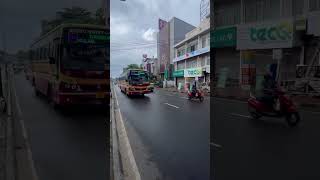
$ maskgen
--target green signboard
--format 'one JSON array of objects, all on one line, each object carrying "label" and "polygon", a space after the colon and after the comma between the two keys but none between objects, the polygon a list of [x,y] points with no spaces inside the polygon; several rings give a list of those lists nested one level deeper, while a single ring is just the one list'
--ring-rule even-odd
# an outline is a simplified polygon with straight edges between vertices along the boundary
[{"label": "green signboard", "polygon": [[236,27],[230,27],[226,28],[221,28],[217,29],[212,32],[211,33],[211,47],[216,48],[227,47],[231,47],[236,46],[237,33],[235,32],[237,31]]},{"label": "green signboard", "polygon": [[202,68],[192,68],[188,69],[185,69],[184,72],[184,77],[199,77],[203,76],[202,73]]},{"label": "green signboard", "polygon": [[167,80],[169,77],[169,73],[167,69],[164,71],[164,78]]},{"label": "green signboard", "polygon": [[184,77],[184,70],[178,70],[176,71],[173,72],[173,77]]}]

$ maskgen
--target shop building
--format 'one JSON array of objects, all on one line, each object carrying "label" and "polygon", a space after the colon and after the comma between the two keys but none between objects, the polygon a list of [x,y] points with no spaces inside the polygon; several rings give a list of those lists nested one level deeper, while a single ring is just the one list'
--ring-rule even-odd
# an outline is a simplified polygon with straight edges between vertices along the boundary
[{"label": "shop building", "polygon": [[157,48],[158,56],[159,75],[162,81],[168,81],[173,80],[173,71],[174,45],[184,39],[186,33],[190,32],[191,30],[195,28],[194,26],[182,20],[175,17],[173,17],[169,22],[159,19],[159,28]]},{"label": "shop building", "polygon": [[175,45],[174,48],[175,56],[173,60],[174,64],[174,70],[173,74],[176,87],[183,86],[190,84],[197,80],[199,83],[210,82],[210,18],[207,18],[201,21],[199,26],[186,34],[184,39],[180,42]]},{"label": "shop building", "polygon": [[236,1],[226,0],[216,0],[214,3],[214,20],[211,45],[214,49],[215,55],[215,74],[218,78],[221,71],[227,72],[227,81],[224,85],[236,84],[242,88],[247,89],[256,83],[265,71],[268,64],[271,69],[280,84],[284,84],[288,81],[297,82],[297,69],[301,66],[309,66],[314,63],[314,57],[317,56],[314,46],[309,42],[320,43],[317,39],[317,32],[319,32],[319,19],[312,21],[312,17],[316,19],[315,17],[320,8],[320,0],[240,0]]}]

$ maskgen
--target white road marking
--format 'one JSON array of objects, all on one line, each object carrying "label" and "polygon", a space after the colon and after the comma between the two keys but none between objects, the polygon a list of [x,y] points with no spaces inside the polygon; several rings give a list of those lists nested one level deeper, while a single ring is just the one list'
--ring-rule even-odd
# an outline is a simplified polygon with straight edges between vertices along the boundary
[{"label": "white road marking", "polygon": [[236,116],[247,118],[251,118],[251,116],[243,115],[242,114],[230,113],[231,115]]},{"label": "white road marking", "polygon": [[[213,97],[213,99],[215,99],[228,102],[235,102],[243,104],[245,104],[248,102],[239,100],[231,99],[217,97]],[[320,112],[311,111],[307,110],[301,110],[300,112],[308,113],[315,114],[320,114]]]},{"label": "white road marking", "polygon": [[114,92],[115,100],[117,104],[118,111],[120,116],[119,121],[120,124],[119,125],[121,129],[119,129],[122,133],[123,140],[125,141],[125,147],[127,151],[127,155],[129,159],[130,164],[132,169],[130,169],[134,172],[135,180],[141,180],[141,176],[136,163],[135,158],[133,154],[129,139],[127,134],[125,126],[123,120],[122,113],[121,113],[119,104],[116,91],[114,87],[113,88]]},{"label": "white road marking", "polygon": [[178,109],[180,107],[167,103],[163,103],[167,105]]},{"label": "white road marking", "polygon": [[222,101],[233,102],[237,102],[242,104],[246,104],[248,102],[239,100],[231,99],[217,97],[213,97],[213,99],[221,100]]},{"label": "white road marking", "polygon": [[189,99],[186,97],[179,97],[183,99]]},{"label": "white road marking", "polygon": [[218,144],[211,142],[210,145],[218,148],[222,148],[222,146]]}]

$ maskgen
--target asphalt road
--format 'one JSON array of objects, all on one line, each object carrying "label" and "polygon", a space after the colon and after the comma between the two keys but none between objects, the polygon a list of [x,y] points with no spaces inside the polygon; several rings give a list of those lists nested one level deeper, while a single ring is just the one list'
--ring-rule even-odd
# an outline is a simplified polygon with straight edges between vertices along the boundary
[{"label": "asphalt road", "polygon": [[210,103],[209,99],[205,99],[201,104],[199,101],[190,101],[186,99],[186,95],[182,94],[157,90],[152,94],[145,95],[145,97],[128,97],[124,94],[120,92],[119,87],[115,87],[120,108],[134,156],[142,179],[167,179],[202,180],[209,179],[210,169],[210,155],[209,151],[210,127]]},{"label": "asphalt road", "polygon": [[108,157],[109,148],[108,144],[109,128],[107,128],[109,120],[109,110],[90,107],[84,107],[74,108],[63,111],[59,111],[55,110],[50,106],[45,98],[35,96],[30,82],[26,81],[24,74],[21,73],[15,76],[15,84],[23,119],[24,119],[31,145],[32,155],[35,163],[35,167],[40,180],[72,180],[70,179],[85,180],[91,179],[98,180],[105,180],[109,179]]},{"label": "asphalt road", "polygon": [[283,120],[276,119],[264,118],[260,121],[255,121],[247,117],[248,115],[246,103],[213,98],[211,109],[213,121],[212,125],[213,143],[221,145],[221,148],[215,148],[212,153],[213,157],[214,180],[233,180],[235,179],[258,180],[309,179],[320,179],[319,163],[320,161],[320,143],[318,143],[320,136],[320,121],[319,117],[320,113],[301,111],[302,120],[300,125],[294,128],[289,128]]}]

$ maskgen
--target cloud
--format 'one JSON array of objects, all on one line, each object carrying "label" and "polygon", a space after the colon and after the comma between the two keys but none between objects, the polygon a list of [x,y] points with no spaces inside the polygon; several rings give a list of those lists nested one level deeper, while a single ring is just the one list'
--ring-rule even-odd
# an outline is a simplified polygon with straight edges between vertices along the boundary
[{"label": "cloud", "polygon": [[111,38],[113,36],[124,35],[129,33],[129,27],[128,23],[124,22],[121,22],[121,19],[118,19],[111,16],[110,21],[111,36],[112,34]]},{"label": "cloud", "polygon": [[139,64],[142,62],[142,54],[146,54],[150,57],[157,57],[156,34],[158,27],[158,18],[169,21],[172,17],[176,17],[185,21],[193,25],[198,25],[200,20],[200,0],[177,0],[171,1],[149,0],[128,0],[124,2],[117,0],[111,0],[111,23],[111,63],[110,61],[111,75],[114,77],[120,75],[123,68],[132,63]]},{"label": "cloud", "polygon": [[156,39],[156,30],[152,28],[149,28],[148,30],[143,33],[142,38],[147,41],[155,41]]}]

